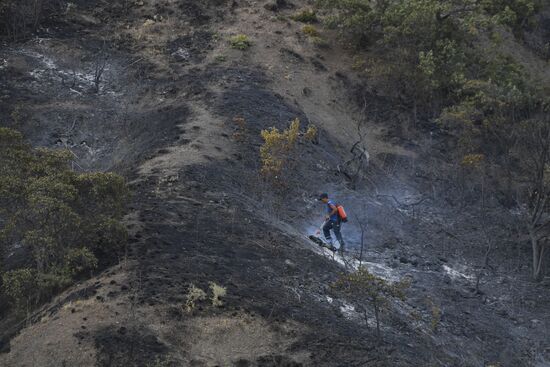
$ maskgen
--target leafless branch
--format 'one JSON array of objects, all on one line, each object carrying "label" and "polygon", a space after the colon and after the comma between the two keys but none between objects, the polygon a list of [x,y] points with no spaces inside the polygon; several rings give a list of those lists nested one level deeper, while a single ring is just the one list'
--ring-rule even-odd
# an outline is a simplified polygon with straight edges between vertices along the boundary
[{"label": "leafless branch", "polygon": [[108,57],[106,51],[105,42],[104,42],[96,58],[94,68],[95,68],[94,73],[94,80],[95,92],[98,93],[100,89],[101,80],[105,70],[107,63]]}]

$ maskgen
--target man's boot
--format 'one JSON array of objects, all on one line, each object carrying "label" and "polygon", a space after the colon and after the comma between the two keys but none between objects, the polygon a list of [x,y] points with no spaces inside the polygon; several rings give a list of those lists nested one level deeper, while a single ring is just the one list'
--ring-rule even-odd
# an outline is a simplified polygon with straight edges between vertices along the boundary
[{"label": "man's boot", "polygon": [[334,251],[336,251],[335,248],[334,243],[332,238],[326,238],[325,241],[328,246]]}]

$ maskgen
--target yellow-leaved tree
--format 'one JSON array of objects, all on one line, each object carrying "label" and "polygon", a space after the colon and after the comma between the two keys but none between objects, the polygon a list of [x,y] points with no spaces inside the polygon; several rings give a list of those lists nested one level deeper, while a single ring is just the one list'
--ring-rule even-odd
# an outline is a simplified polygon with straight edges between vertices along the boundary
[{"label": "yellow-leaved tree", "polygon": [[282,131],[274,127],[268,130],[262,130],[261,133],[264,143],[260,148],[261,168],[261,174],[263,178],[277,186],[283,187],[287,186],[285,180],[288,172],[292,169],[294,164],[293,159],[293,155],[295,151],[300,132],[300,120],[297,118],[293,120],[288,128]]}]

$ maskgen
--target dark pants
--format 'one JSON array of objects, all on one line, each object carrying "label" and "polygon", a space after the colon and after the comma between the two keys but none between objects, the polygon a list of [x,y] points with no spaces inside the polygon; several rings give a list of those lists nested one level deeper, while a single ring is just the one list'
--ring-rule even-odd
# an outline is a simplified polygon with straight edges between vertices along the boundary
[{"label": "dark pants", "polygon": [[322,227],[324,235],[327,241],[331,241],[331,237],[330,230],[332,229],[338,241],[342,248],[344,246],[344,242],[341,233],[341,221],[334,221],[328,220]]}]

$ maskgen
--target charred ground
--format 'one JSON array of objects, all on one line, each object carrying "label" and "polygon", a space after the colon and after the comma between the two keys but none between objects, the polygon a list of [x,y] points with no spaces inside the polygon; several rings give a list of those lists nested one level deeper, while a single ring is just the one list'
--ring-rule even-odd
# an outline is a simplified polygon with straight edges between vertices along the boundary
[{"label": "charred ground", "polygon": [[[127,221],[131,236],[127,254],[118,265],[67,291],[35,314],[25,328],[8,318],[2,322],[11,326],[0,361],[7,366],[97,365],[102,366],[228,366],[486,366],[546,366],[549,359],[548,282],[530,283],[526,264],[529,252],[514,235],[514,217],[498,201],[484,208],[485,223],[480,223],[479,207],[463,196],[476,187],[460,187],[450,174],[433,174],[453,170],[446,163],[449,138],[427,124],[415,133],[404,130],[390,99],[371,90],[351,69],[349,56],[341,49],[318,50],[308,43],[295,22],[280,19],[261,3],[208,1],[122,2],[78,1],[68,14],[51,18],[34,40],[2,47],[0,58],[7,60],[0,69],[3,122],[22,131],[34,145],[71,148],[81,169],[115,170],[126,174],[134,195]],[[368,218],[366,265],[375,273],[392,280],[408,277],[413,281],[406,299],[384,318],[381,344],[349,304],[329,287],[345,266],[304,239],[319,214],[314,194],[325,190],[345,199],[354,216],[346,232],[352,243],[358,244],[358,228],[352,221]],[[282,212],[277,209],[277,197],[258,179],[260,130],[274,126],[282,129],[295,117],[315,123],[320,128],[320,144],[300,143],[300,160]],[[338,168],[355,138],[355,121],[359,118],[365,91],[373,112],[369,119],[370,189],[356,192]],[[223,307],[212,307],[208,299],[199,302],[190,313],[184,309],[191,285],[207,290],[212,281],[227,288]],[[99,51],[110,55],[98,94],[94,92],[91,78]],[[246,53],[228,48],[227,37],[236,33],[247,33],[255,43]],[[234,140],[235,116],[246,120],[245,141]],[[482,263],[488,241],[492,241],[491,270]],[[287,17],[293,9],[281,6]]]}]

